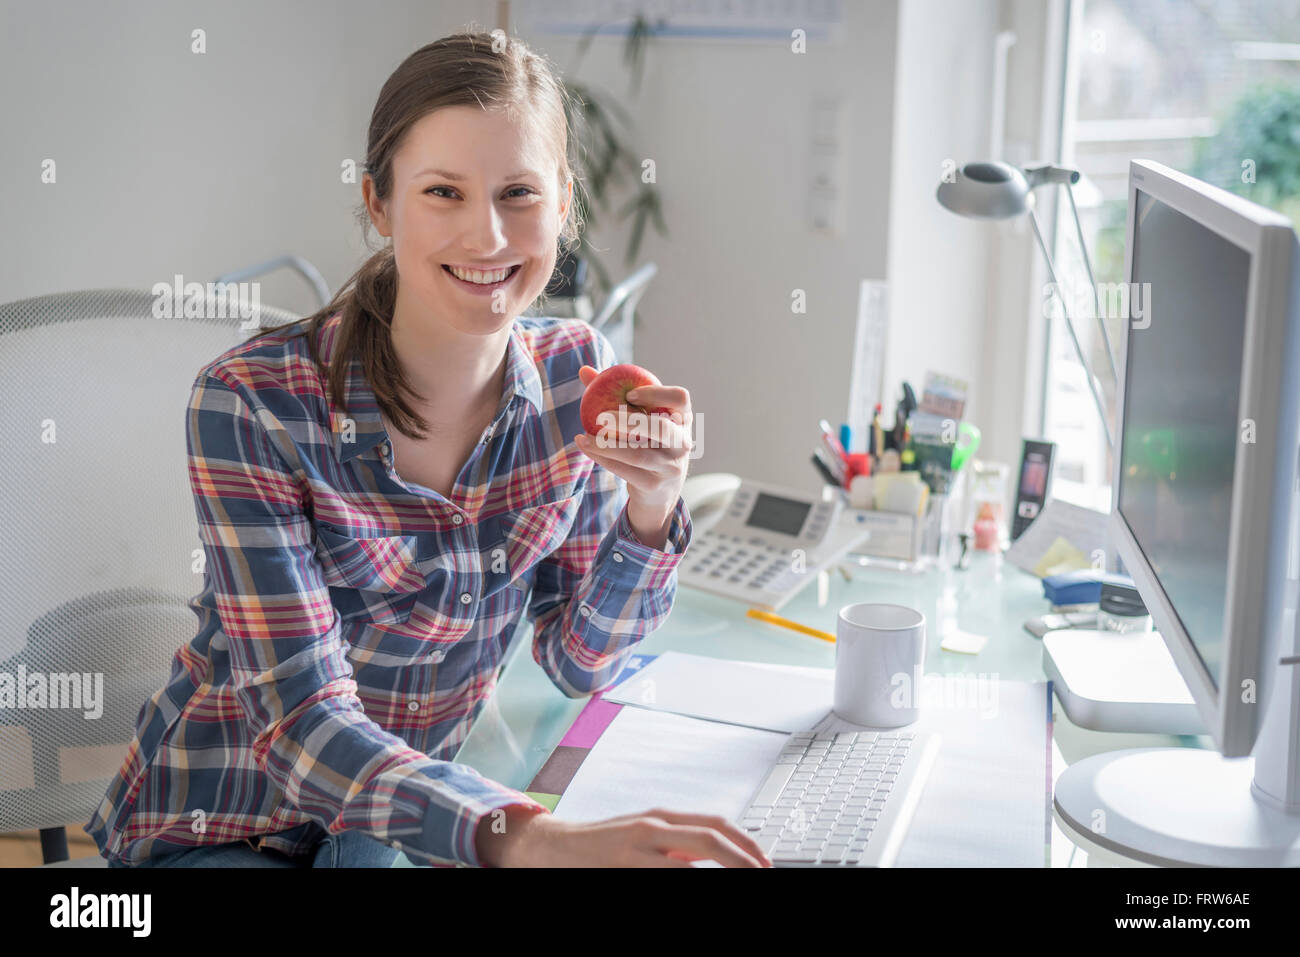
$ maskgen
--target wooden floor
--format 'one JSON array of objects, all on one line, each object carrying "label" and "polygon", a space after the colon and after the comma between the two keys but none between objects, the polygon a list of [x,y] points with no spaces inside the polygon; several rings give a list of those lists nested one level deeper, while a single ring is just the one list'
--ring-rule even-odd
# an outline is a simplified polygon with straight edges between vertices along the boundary
[{"label": "wooden floor", "polygon": [[[42,864],[39,836],[37,831],[0,834],[0,867],[34,867]],[[74,859],[97,855],[99,851],[91,838],[77,827],[67,827],[69,859]]]}]

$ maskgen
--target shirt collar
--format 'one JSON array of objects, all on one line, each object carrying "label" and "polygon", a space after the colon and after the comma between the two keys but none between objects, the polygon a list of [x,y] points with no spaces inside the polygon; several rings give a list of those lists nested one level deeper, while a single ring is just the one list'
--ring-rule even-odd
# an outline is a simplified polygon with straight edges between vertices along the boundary
[{"label": "shirt collar", "polygon": [[[344,397],[349,412],[338,409],[330,401],[333,446],[337,460],[344,463],[388,439],[376,397],[365,377],[360,360],[354,356],[350,361],[344,384]],[[507,347],[505,379],[502,396],[503,408],[518,395],[530,402],[538,413],[543,409],[542,383],[529,342],[516,322],[512,327]],[[339,318],[334,318],[324,331],[323,361],[327,364],[331,361]]]}]

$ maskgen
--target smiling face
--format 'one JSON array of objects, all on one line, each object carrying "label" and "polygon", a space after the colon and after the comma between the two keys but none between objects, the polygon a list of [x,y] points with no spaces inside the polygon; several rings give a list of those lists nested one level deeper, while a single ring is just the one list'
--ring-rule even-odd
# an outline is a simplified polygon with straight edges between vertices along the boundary
[{"label": "smiling face", "polygon": [[504,110],[485,111],[475,106],[443,107],[422,118],[410,128],[392,162],[392,193],[385,203],[376,199],[368,173],[362,185],[371,218],[381,235],[392,237],[399,282],[398,309],[410,308],[468,334],[488,335],[508,325],[542,293],[553,274],[557,257],[557,240],[571,201],[571,182],[562,193],[555,147],[532,124],[513,119]]}]

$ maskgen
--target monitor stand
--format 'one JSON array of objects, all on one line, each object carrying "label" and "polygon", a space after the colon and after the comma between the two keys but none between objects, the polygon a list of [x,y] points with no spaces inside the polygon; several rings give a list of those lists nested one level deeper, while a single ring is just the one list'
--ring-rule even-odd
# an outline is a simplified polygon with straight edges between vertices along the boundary
[{"label": "monitor stand", "polygon": [[1057,822],[1082,846],[1095,845],[1132,863],[1162,866],[1221,866],[1262,867],[1300,866],[1300,709],[1300,659],[1291,656],[1275,659],[1272,687],[1252,757],[1225,759],[1214,751],[1192,748],[1155,748],[1131,749],[1095,755],[1076,762],[1061,773],[1055,787],[1054,805]]}]

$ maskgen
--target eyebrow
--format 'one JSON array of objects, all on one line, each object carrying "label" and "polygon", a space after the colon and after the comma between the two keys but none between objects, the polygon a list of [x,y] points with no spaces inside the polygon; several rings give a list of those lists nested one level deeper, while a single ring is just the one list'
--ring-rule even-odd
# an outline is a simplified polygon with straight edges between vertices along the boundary
[{"label": "eyebrow", "polygon": [[[459,174],[434,168],[425,168],[414,175],[421,176],[427,174],[433,174],[454,182],[464,181],[467,177]],[[533,176],[541,179],[540,175],[531,170],[522,170],[506,175],[505,179],[515,179]]]}]

